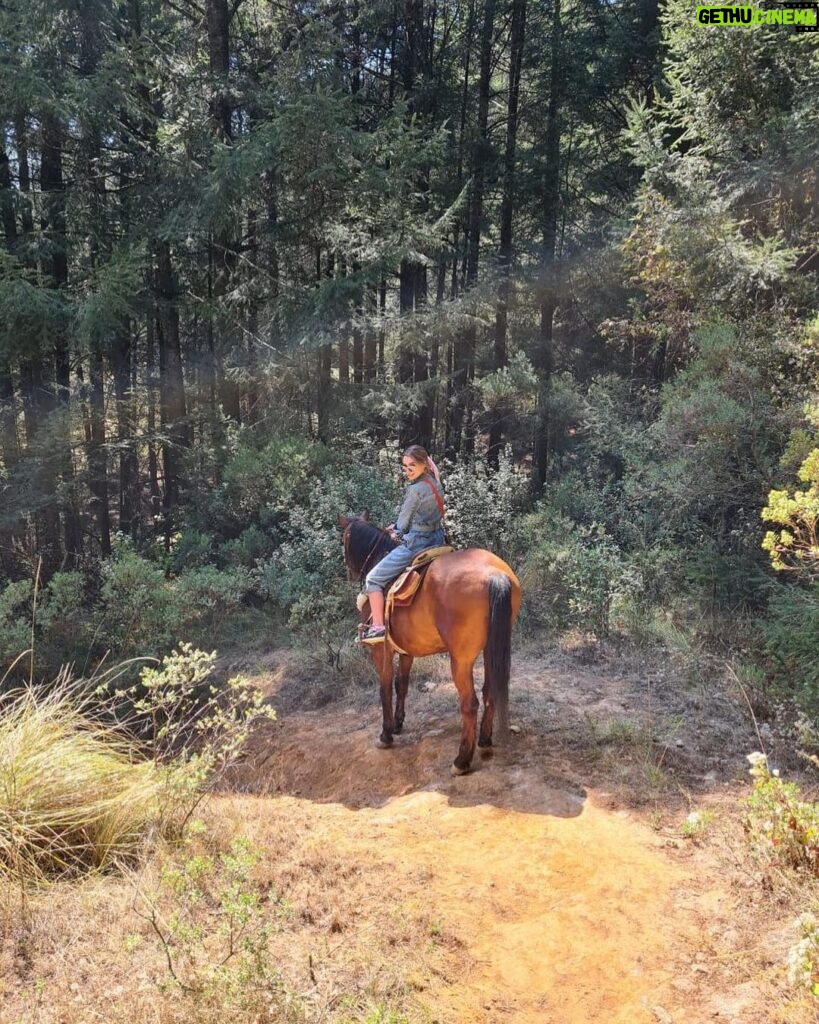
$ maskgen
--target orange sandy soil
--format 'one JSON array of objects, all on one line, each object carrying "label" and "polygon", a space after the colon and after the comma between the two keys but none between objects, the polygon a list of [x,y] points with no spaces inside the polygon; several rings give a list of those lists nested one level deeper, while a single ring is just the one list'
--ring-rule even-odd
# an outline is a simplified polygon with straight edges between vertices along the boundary
[{"label": "orange sandy soil", "polygon": [[[287,664],[274,661],[260,678],[281,714],[272,734],[255,750],[236,785],[298,806],[311,822],[312,840],[371,875],[371,900],[357,912],[375,921],[395,902],[410,912],[423,910],[459,951],[440,972],[429,966],[407,974],[419,1005],[439,1024],[697,1024],[714,1020],[739,1024],[819,1021],[815,1002],[787,992],[784,961],[796,935],[790,909],[781,913],[761,895],[760,878],[747,862],[736,819],[739,801],[750,787],[744,755],[758,743],[737,702],[713,679],[701,679],[683,689],[663,668],[585,666],[572,659],[516,658],[512,686],[512,735],[466,777],[451,778],[448,770],[460,736],[456,697],[443,659],[416,664],[408,701],[406,729],[390,751],[375,748],[381,719],[374,688],[369,706],[287,710],[294,696]],[[682,838],[681,825],[694,808],[712,808],[715,825],[701,844]]]},{"label": "orange sandy soil", "polygon": [[[517,652],[513,664],[510,737],[463,778],[449,776],[460,730],[455,692],[444,659],[428,659],[413,668],[405,730],[391,750],[376,749],[380,712],[372,668],[359,656],[345,654],[340,670],[290,651],[222,660],[225,671],[243,670],[268,692],[279,718],[255,737],[244,763],[206,811],[206,842],[223,849],[232,834],[243,833],[266,852],[256,882],[286,904],[271,939],[272,958],[307,1024],[736,1024],[810,1024],[818,1019],[816,1000],[788,989],[785,963],[797,935],[794,919],[810,897],[769,891],[748,856],[739,819],[740,800],[750,790],[745,755],[759,744],[740,702],[722,683],[718,664],[683,682],[666,663],[633,662],[581,650],[572,654]],[[135,886],[149,886],[158,868],[148,866],[144,880],[92,879],[74,888],[61,886],[26,910],[26,927],[14,926],[0,944],[0,1024],[217,1024],[236,1018],[169,991],[165,961],[146,922],[134,916]],[[690,810],[710,808],[714,822],[697,843],[681,834]],[[244,1020],[284,1021],[276,1012]]]}]

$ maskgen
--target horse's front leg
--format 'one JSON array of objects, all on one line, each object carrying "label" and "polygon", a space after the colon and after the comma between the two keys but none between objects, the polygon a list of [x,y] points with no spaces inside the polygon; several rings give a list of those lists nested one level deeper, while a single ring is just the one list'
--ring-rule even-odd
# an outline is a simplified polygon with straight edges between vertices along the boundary
[{"label": "horse's front leg", "polygon": [[412,655],[401,654],[399,658],[398,671],[395,683],[396,698],[395,702],[394,733],[402,732],[405,716],[405,702],[409,684],[409,675],[414,659]]},{"label": "horse's front leg", "polygon": [[394,651],[388,641],[376,647],[373,656],[379,675],[380,692],[383,718],[382,729],[378,745],[383,748],[392,746],[395,729],[393,713],[393,662]]}]

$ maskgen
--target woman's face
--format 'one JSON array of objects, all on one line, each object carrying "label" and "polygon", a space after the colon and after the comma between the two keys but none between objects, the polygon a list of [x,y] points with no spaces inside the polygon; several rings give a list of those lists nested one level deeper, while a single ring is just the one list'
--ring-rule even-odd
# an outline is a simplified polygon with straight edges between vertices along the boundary
[{"label": "woman's face", "polygon": [[404,456],[402,459],[402,470],[409,481],[413,482],[419,478],[425,471],[426,467],[425,463],[421,462],[409,456]]}]

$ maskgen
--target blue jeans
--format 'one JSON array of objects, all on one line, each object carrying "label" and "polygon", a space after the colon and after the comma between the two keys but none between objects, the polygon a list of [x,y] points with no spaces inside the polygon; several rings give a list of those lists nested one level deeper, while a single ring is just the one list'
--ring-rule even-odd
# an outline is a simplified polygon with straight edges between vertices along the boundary
[{"label": "blue jeans", "polygon": [[401,544],[390,552],[370,570],[366,577],[365,592],[383,591],[407,568],[415,557],[424,550],[445,544],[443,527],[433,531],[424,533],[409,531]]}]

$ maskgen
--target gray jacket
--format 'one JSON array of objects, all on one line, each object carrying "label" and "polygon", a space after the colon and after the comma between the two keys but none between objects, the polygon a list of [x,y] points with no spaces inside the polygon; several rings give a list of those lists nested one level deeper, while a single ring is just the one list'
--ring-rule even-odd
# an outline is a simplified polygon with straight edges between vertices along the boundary
[{"label": "gray jacket", "polygon": [[430,533],[441,528],[441,517],[435,495],[429,485],[423,481],[427,478],[443,499],[442,488],[429,474],[425,474],[406,488],[405,495],[396,520],[396,531],[402,538],[409,533]]}]

